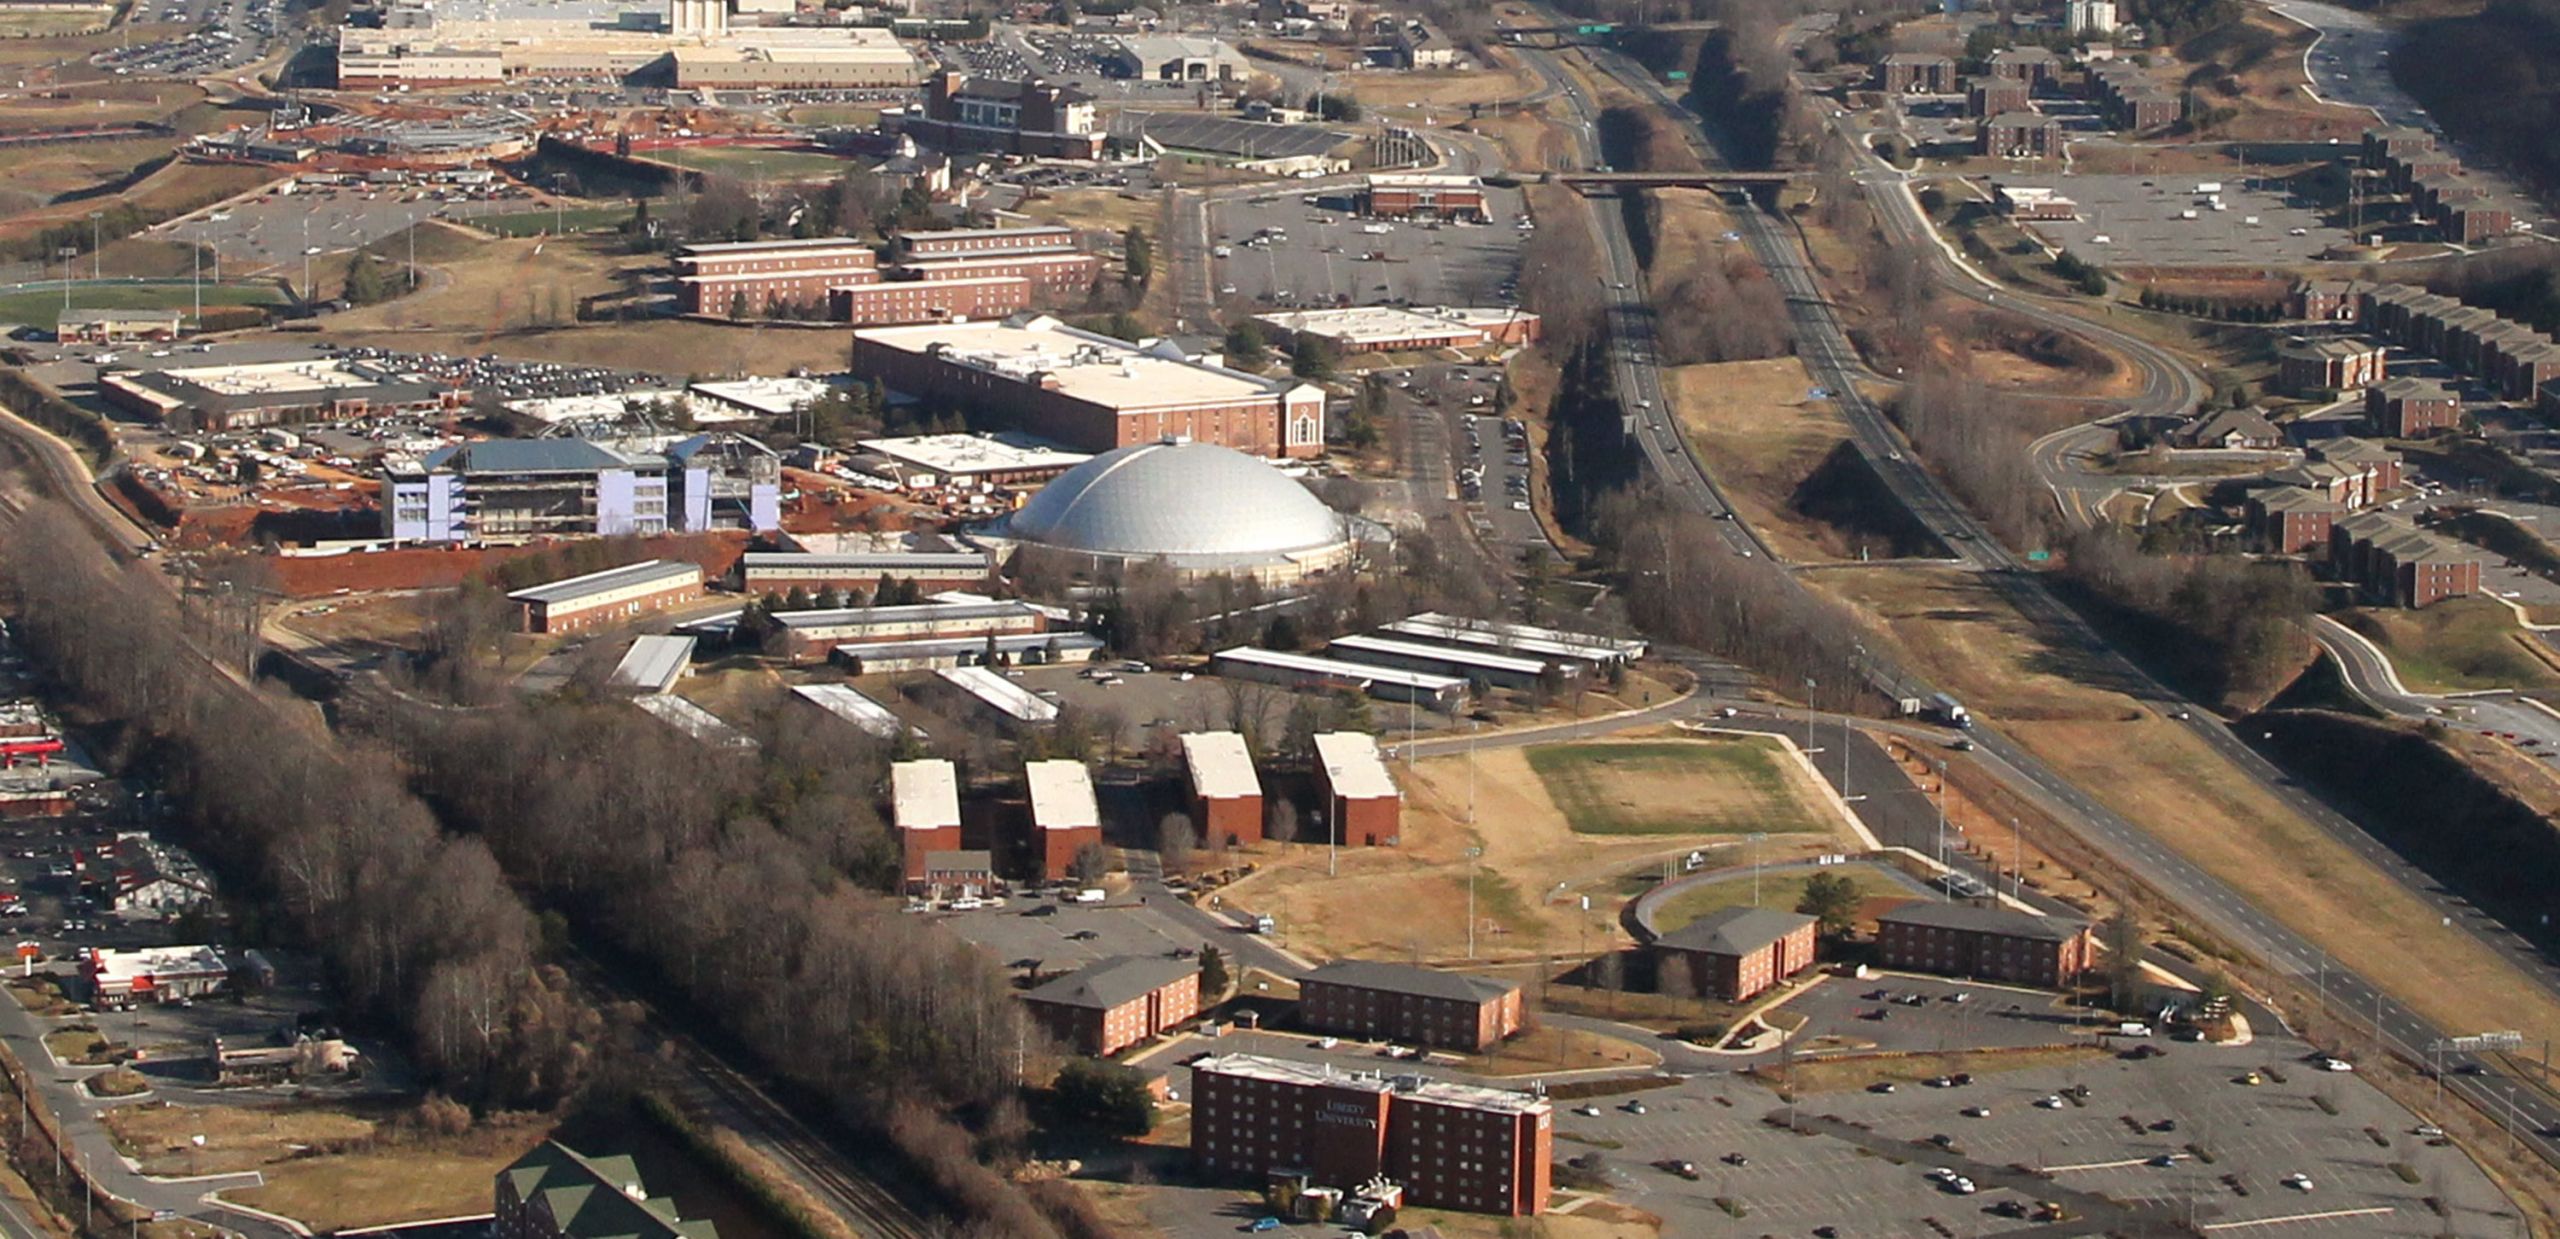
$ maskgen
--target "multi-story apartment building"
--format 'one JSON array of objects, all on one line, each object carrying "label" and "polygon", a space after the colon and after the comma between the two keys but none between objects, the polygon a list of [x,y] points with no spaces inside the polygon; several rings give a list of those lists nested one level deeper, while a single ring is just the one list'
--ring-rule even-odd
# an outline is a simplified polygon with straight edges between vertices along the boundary
[{"label": "multi-story apartment building", "polygon": [[1350,1075],[1327,1065],[1245,1055],[1219,1055],[1192,1063],[1191,1150],[1203,1170],[1218,1179],[1262,1184],[1274,1172],[1304,1173],[1313,1183],[1351,1191],[1382,1175],[1404,1185],[1407,1203],[1423,1207],[1512,1216],[1536,1215],[1545,1209],[1551,1186],[1553,1118],[1549,1103],[1532,1095],[1405,1076]]},{"label": "multi-story apartment building", "polygon": [[1521,995],[1518,986],[1484,977],[1387,962],[1339,959],[1307,975],[1301,982],[1299,1017],[1304,1026],[1318,1030],[1410,1042],[1477,1053],[1521,1031]]}]

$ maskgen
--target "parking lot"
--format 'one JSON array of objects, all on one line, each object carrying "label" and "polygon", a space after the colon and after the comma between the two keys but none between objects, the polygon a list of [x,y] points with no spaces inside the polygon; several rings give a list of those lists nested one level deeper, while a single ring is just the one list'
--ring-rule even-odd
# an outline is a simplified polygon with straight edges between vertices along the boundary
[{"label": "parking lot", "polygon": [[1791,1000],[1785,1009],[1810,1021],[1798,1036],[1800,1047],[1934,1053],[1963,1048],[2036,1046],[2084,1041],[2085,1018],[2078,1012],[2058,1006],[2051,993],[1896,976],[1889,981],[1863,982],[1845,978],[1830,978]]},{"label": "parking lot", "polygon": [[2013,178],[2020,184],[2047,185],[2078,204],[2078,219],[2067,221],[2038,221],[2024,225],[2051,243],[2101,264],[2120,259],[2162,267],[2302,263],[2350,239],[2345,231],[2325,226],[2313,204],[2245,177],[2219,179],[2222,210],[2216,210],[2196,187],[2211,180],[2192,174],[2163,174],[2151,177],[2136,175],[2044,175]]},{"label": "parking lot", "polygon": [[1219,300],[1264,306],[1411,305],[1502,305],[1517,301],[1503,291],[1517,279],[1520,248],[1527,234],[1515,225],[1524,215],[1519,191],[1488,186],[1485,192],[1492,223],[1485,226],[1365,220],[1349,213],[1347,193],[1330,193],[1311,206],[1305,194],[1285,192],[1217,203],[1210,219],[1213,244],[1227,252],[1213,258]]},{"label": "parking lot", "polygon": [[127,20],[137,23],[158,23],[185,27],[184,35],[141,43],[126,43],[91,55],[91,64],[119,75],[206,75],[260,60],[274,41],[280,6],[276,0],[163,0],[157,6],[146,0],[135,4]]},{"label": "parking lot", "polygon": [[1002,907],[929,914],[952,932],[984,949],[1003,967],[1026,968],[1035,960],[1044,976],[1054,976],[1079,969],[1097,960],[1117,956],[1169,955],[1178,951],[1196,951],[1204,944],[1201,934],[1129,893],[1101,905],[1068,902],[1033,894],[1015,894]]},{"label": "parking lot", "polygon": [[353,249],[390,237],[428,218],[460,218],[543,209],[521,190],[507,185],[518,198],[472,198],[461,191],[420,186],[350,187],[263,193],[159,227],[177,239],[212,246],[233,277],[269,267],[295,268],[301,257]]}]

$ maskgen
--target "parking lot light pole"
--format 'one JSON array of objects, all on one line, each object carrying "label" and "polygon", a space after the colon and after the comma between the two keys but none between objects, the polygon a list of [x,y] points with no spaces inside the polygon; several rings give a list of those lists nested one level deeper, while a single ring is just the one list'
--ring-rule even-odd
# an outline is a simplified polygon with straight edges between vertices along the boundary
[{"label": "parking lot light pole", "polygon": [[1752,907],[1756,908],[1760,906],[1760,845],[1767,837],[1765,833],[1753,832],[1746,835],[1746,843],[1750,851],[1753,881]]},{"label": "parking lot light pole", "polygon": [[1468,862],[1467,956],[1472,961],[1476,956],[1476,884],[1477,862],[1485,850],[1480,846],[1470,846],[1464,853]]}]

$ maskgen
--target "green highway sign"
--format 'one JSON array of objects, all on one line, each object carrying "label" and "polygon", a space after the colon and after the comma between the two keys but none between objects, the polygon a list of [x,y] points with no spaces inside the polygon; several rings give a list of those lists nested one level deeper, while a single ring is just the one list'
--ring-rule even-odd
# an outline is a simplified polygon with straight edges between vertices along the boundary
[{"label": "green highway sign", "polygon": [[2035,550],[2029,552],[2026,556],[2027,561],[2038,563],[2047,562],[2050,558],[2050,552],[2046,550]]},{"label": "green highway sign", "polygon": [[1602,35],[1612,33],[1616,27],[1614,23],[1592,23],[1578,26],[1575,32],[1579,35]]},{"label": "green highway sign", "polygon": [[1664,74],[1667,81],[1687,81],[1691,75],[1685,70],[1670,70]]}]

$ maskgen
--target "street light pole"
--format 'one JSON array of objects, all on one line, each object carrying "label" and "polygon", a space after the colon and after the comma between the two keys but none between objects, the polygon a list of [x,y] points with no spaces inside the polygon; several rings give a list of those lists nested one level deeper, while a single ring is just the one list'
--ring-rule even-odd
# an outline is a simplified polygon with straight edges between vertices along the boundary
[{"label": "street light pole", "polygon": [[1477,862],[1483,853],[1482,846],[1470,846],[1464,853],[1468,862],[1467,956],[1472,961],[1476,956],[1476,882]]},{"label": "street light pole", "polygon": [[1746,843],[1750,850],[1753,880],[1752,906],[1756,908],[1760,906],[1760,851],[1759,846],[1766,838],[1765,833],[1753,832],[1746,835]]}]

